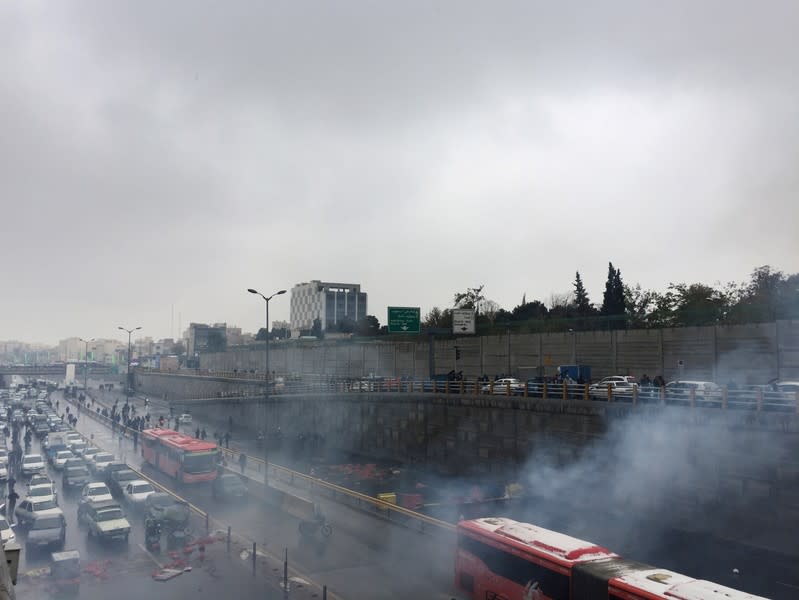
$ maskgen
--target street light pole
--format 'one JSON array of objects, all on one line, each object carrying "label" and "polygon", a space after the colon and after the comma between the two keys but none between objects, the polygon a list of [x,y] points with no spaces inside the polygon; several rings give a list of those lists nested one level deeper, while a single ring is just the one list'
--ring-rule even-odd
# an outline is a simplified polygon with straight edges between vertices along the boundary
[{"label": "street light pole", "polygon": [[87,381],[88,369],[88,343],[95,341],[95,338],[91,338],[90,340],[85,340],[82,338],[78,338],[85,343],[84,364],[84,394],[88,393]]},{"label": "street light pole", "polygon": [[127,370],[126,377],[127,381],[126,390],[126,402],[129,402],[130,392],[132,388],[131,371],[130,373],[131,363],[131,336],[132,332],[142,329],[141,325],[132,329],[127,329],[121,326],[118,326],[118,330],[119,329],[128,333],[128,341],[127,364]]},{"label": "street light pole", "polygon": [[[256,290],[252,288],[248,288],[247,292],[261,296],[265,302],[265,390],[264,397],[265,401],[264,406],[264,430],[266,427],[266,411],[268,406],[270,369],[269,352],[269,301],[274,297],[280,295],[285,294],[286,290],[280,290],[267,297]],[[266,432],[264,431],[263,447],[265,468],[264,466],[264,485],[268,487],[268,446],[266,438]]]}]

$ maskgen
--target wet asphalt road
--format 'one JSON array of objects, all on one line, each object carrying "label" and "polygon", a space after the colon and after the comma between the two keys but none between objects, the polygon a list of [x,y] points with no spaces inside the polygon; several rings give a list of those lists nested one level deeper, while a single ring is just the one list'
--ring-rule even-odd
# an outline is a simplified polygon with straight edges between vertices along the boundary
[{"label": "wet asphalt road", "polygon": [[[330,506],[328,510],[335,513],[334,532],[330,539],[307,543],[298,535],[299,519],[254,499],[234,504],[214,499],[209,484],[179,485],[142,462],[139,451],[133,449],[132,441],[126,438],[121,443],[106,425],[82,413],[76,428],[88,438],[93,434],[95,443],[119,456],[154,480],[175,492],[211,516],[211,529],[226,529],[229,525],[235,533],[272,555],[282,557],[287,549],[290,565],[305,576],[344,598],[367,598],[374,599],[451,597],[453,551],[450,547],[442,551],[439,544],[381,520],[364,518],[360,514]],[[142,398],[136,398],[137,414],[144,409]],[[162,409],[154,402],[150,413],[157,416]],[[63,396],[58,392],[52,398],[59,398],[63,409]],[[409,578],[405,573],[415,573]]]}]

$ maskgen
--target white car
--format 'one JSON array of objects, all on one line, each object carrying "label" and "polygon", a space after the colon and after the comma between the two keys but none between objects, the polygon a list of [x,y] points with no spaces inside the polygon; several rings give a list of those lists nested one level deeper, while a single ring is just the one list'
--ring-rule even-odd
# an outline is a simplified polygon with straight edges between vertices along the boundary
[{"label": "white car", "polygon": [[51,516],[54,515],[63,515],[63,511],[59,508],[54,500],[38,500],[26,498],[16,507],[14,513],[16,521],[22,526],[29,525],[36,516],[43,515]]},{"label": "white car", "polygon": [[181,424],[191,424],[192,422],[192,416],[187,413],[183,413],[185,414],[181,414],[178,418],[178,423]]},{"label": "white car", "polygon": [[60,471],[64,469],[64,466],[67,460],[75,457],[72,451],[68,450],[62,450],[57,452],[53,460],[53,466],[56,470]]},{"label": "white car", "polygon": [[52,483],[45,483],[43,484],[39,484],[29,487],[27,495],[29,499],[38,501],[51,499],[57,503],[57,495],[53,487]]},{"label": "white car", "polygon": [[96,502],[109,501],[113,500],[112,494],[106,484],[101,482],[94,482],[88,484],[83,488],[79,502]]},{"label": "white car", "polygon": [[22,467],[21,471],[23,476],[30,476],[34,474],[44,472],[46,469],[44,460],[42,456],[38,454],[26,454],[22,460]]},{"label": "white car", "polygon": [[15,533],[4,516],[0,516],[0,539],[2,542],[3,547],[5,547],[6,543],[10,541],[15,541]]},{"label": "white car", "polygon": [[523,394],[526,385],[516,378],[503,378],[493,381],[493,393],[491,383],[485,384],[482,388],[482,393],[492,393],[496,395],[507,395],[509,389],[511,395]]},{"label": "white car", "polygon": [[608,400],[608,387],[610,387],[612,399],[618,397],[629,400],[633,397],[636,384],[630,382],[613,379],[604,380],[589,386],[589,398],[596,400]]},{"label": "white car", "polygon": [[115,458],[113,454],[105,452],[101,452],[94,455],[89,462],[89,470],[95,475],[100,475],[110,463],[115,461]]},{"label": "white car", "polygon": [[84,450],[88,448],[88,444],[81,440],[82,441],[69,444],[69,447],[73,454],[79,458]]},{"label": "white car", "polygon": [[156,491],[152,485],[148,481],[142,480],[132,480],[125,485],[123,492],[123,496],[126,502],[132,507],[141,507],[148,496]]},{"label": "white car", "polygon": [[88,447],[81,453],[81,457],[89,461],[91,460],[93,456],[102,452],[101,448],[93,447]]},{"label": "white car", "polygon": [[631,376],[622,376],[619,375],[615,376],[609,376],[602,379],[594,385],[604,385],[607,389],[607,384],[617,382],[617,383],[637,385],[637,381],[635,377]]}]

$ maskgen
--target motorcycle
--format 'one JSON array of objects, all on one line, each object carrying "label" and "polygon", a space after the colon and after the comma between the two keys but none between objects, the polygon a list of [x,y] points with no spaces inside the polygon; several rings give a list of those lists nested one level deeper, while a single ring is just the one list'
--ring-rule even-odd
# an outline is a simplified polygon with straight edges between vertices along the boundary
[{"label": "motorcycle", "polygon": [[306,538],[313,538],[320,534],[326,538],[331,536],[332,532],[332,526],[323,518],[318,518],[309,521],[305,520],[301,521],[299,525],[299,533]]}]

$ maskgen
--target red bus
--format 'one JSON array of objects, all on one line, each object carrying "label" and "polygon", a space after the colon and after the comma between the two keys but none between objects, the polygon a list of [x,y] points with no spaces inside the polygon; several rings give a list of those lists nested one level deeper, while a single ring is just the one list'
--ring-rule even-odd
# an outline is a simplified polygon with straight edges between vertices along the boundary
[{"label": "red bus", "polygon": [[608,597],[612,600],[698,600],[765,600],[764,598],[704,580],[699,580],[663,569],[651,568],[647,570],[635,571],[609,581],[609,592]]},{"label": "red bus", "polygon": [[215,480],[217,476],[217,460],[219,451],[216,444],[200,440],[173,430],[159,428],[147,429],[142,432],[142,455],[145,461],[160,471],[184,483],[191,483]]},{"label": "red bus", "polygon": [[[455,563],[455,585],[473,600],[524,600],[531,599],[570,600],[572,596],[572,569],[577,565],[592,561],[615,559],[617,555],[602,547],[533,525],[504,518],[482,518],[458,522],[458,536]],[[608,586],[605,579],[605,593]]]},{"label": "red bus", "polygon": [[766,600],[759,597],[710,582],[697,579],[620,557],[604,548],[560,533],[504,518],[483,518],[459,522],[455,566],[456,586],[473,600]]}]

